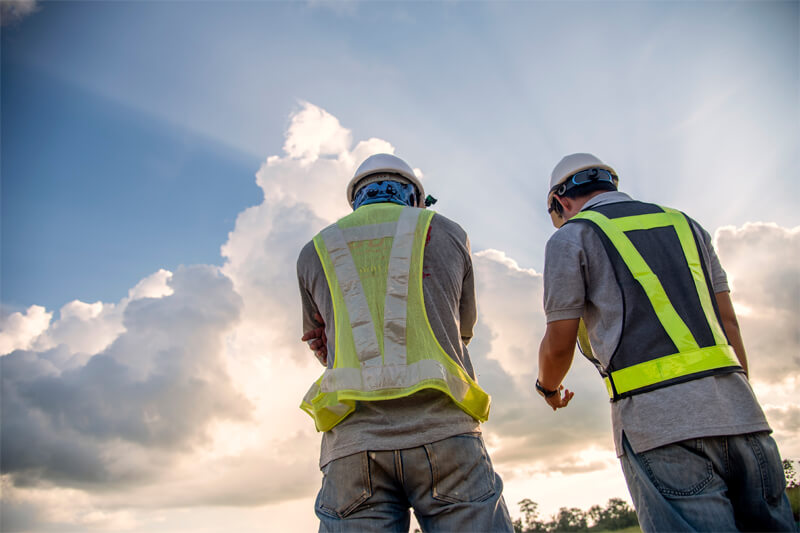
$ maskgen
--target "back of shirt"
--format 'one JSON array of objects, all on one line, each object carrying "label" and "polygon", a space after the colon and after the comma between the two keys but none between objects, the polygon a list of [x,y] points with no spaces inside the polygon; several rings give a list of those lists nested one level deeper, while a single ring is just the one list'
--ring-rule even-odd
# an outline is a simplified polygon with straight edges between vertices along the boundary
[{"label": "back of shirt", "polygon": [[[433,390],[424,390],[406,398],[371,402],[358,402],[353,413],[329,431],[323,434],[320,467],[332,460],[365,450],[389,450],[418,446],[460,434],[479,432],[479,423],[464,412],[445,394]],[[426,312],[434,334],[445,352],[475,379],[475,375],[466,345],[471,339],[477,317],[472,266],[468,237],[460,225],[436,213],[431,222],[423,259],[423,290]],[[318,311],[325,321],[325,329],[328,340],[328,367],[332,368],[335,357],[335,331],[332,300],[323,269],[313,243],[309,242],[301,251],[297,264],[297,271],[303,310],[303,330],[307,331],[318,326],[313,315]]]},{"label": "back of shirt", "polygon": [[[746,433],[768,430],[769,426],[746,378],[738,373],[697,379],[612,402],[612,421],[617,454],[623,455],[622,440],[623,431],[635,453],[692,438]],[[607,367],[622,334],[623,314],[623,298],[610,260],[596,232],[585,224],[566,224],[551,237],[546,246],[544,276],[544,304],[547,322],[584,317],[590,336],[594,355]],[[709,234],[695,222],[691,221],[704,262],[707,266],[713,293],[729,291],[726,276],[714,251]],[[628,195],[618,192],[607,192],[594,197],[587,202],[584,208],[631,200]]]}]

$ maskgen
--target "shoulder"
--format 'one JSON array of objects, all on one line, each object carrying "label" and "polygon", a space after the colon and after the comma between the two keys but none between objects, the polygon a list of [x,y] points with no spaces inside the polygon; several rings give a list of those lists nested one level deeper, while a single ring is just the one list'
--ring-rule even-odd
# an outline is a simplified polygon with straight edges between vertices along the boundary
[{"label": "shoulder", "polygon": [[575,220],[560,227],[548,240],[546,245],[546,249],[554,249],[566,247],[581,247],[585,246],[587,239],[595,233],[588,223],[582,222]]},{"label": "shoulder", "polygon": [[431,220],[431,226],[436,227],[436,230],[451,234],[458,237],[466,237],[467,235],[466,231],[457,223],[441,214],[435,212]]},{"label": "shoulder", "polygon": [[704,242],[711,242],[711,237],[708,231],[699,223],[691,217],[684,213],[692,228],[694,232],[698,234]]},{"label": "shoulder", "polygon": [[300,251],[300,253],[297,257],[297,267],[298,273],[303,266],[310,264],[317,258],[317,251],[314,245],[314,240],[307,242]]},{"label": "shoulder", "polygon": [[429,233],[430,239],[445,240],[458,243],[463,246],[468,246],[469,239],[465,230],[456,222],[438,213],[435,212],[431,220]]},{"label": "shoulder", "polygon": [[298,276],[305,279],[309,278],[312,272],[321,267],[321,263],[314,244],[313,240],[306,243],[300,251],[297,261],[296,266]]}]

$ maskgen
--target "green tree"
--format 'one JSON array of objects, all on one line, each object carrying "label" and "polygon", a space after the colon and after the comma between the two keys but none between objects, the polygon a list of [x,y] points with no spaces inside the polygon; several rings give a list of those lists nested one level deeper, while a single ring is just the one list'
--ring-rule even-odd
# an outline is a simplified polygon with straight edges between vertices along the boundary
[{"label": "green tree", "polygon": [[781,462],[783,463],[783,468],[787,486],[788,489],[794,488],[800,486],[797,479],[797,474],[795,470],[793,465],[794,461],[789,459],[785,459]]},{"label": "green tree", "polygon": [[524,525],[522,519],[517,519],[514,524],[515,533],[530,533],[545,532],[544,523],[539,519],[538,504],[527,498],[517,502],[524,517]]},{"label": "green tree", "polygon": [[588,531],[587,515],[580,508],[570,508],[562,507],[553,518],[553,521],[548,524],[547,530],[555,532],[571,532]]},{"label": "green tree", "polygon": [[588,518],[593,523],[591,530],[616,530],[638,525],[638,521],[635,511],[623,500],[619,498],[611,498],[604,509],[598,505],[592,506],[587,513]]}]

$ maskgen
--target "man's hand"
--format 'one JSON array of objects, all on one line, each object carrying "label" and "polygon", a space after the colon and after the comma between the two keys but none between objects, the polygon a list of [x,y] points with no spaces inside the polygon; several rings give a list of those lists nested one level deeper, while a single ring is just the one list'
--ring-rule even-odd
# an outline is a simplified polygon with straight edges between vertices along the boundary
[{"label": "man's hand", "polygon": [[315,355],[318,360],[323,366],[327,366],[327,338],[325,332],[325,326],[322,318],[317,312],[314,318],[319,323],[323,325],[319,327],[305,332],[301,339],[302,341],[307,342],[309,347]]},{"label": "man's hand", "polygon": [[568,389],[565,389],[563,385],[558,386],[558,393],[548,398],[544,399],[555,412],[558,408],[562,408],[566,407],[575,394]]}]

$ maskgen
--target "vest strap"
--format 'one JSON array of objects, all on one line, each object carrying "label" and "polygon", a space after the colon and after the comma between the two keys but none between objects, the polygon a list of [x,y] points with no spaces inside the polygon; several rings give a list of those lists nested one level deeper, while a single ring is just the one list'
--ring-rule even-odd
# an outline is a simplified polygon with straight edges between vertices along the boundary
[{"label": "vest strap", "polygon": [[366,241],[385,238],[394,236],[397,229],[397,222],[386,222],[382,223],[369,225],[349,227],[340,229],[346,242]]},{"label": "vest strap", "polygon": [[739,367],[740,363],[730,345],[718,345],[685,352],[677,353],[634,365],[626,368],[611,372],[610,376],[604,378],[609,395],[612,400],[627,393],[673,379],[698,373],[728,367]]},{"label": "vest strap", "polygon": [[392,245],[386,283],[386,293],[384,307],[384,327],[383,336],[385,365],[404,365],[406,361],[406,343],[407,311],[410,269],[415,233],[419,216],[414,210],[403,210],[396,224],[396,232]]},{"label": "vest strap", "polygon": [[[680,353],[700,349],[691,332],[679,315],[670,301],[659,279],[653,272],[639,252],[617,224],[626,225],[635,224],[639,216],[626,217],[621,219],[610,219],[598,212],[589,210],[580,212],[576,217],[590,220],[599,226],[619,252],[634,278],[639,282],[646,294],[662,326]],[[650,217],[650,214],[642,217]]]},{"label": "vest strap", "polygon": [[349,316],[356,352],[361,365],[366,366],[382,364],[381,352],[364,292],[361,285],[357,269],[342,231],[337,225],[333,225],[320,232],[335,270],[336,277],[339,281],[347,312]]}]

